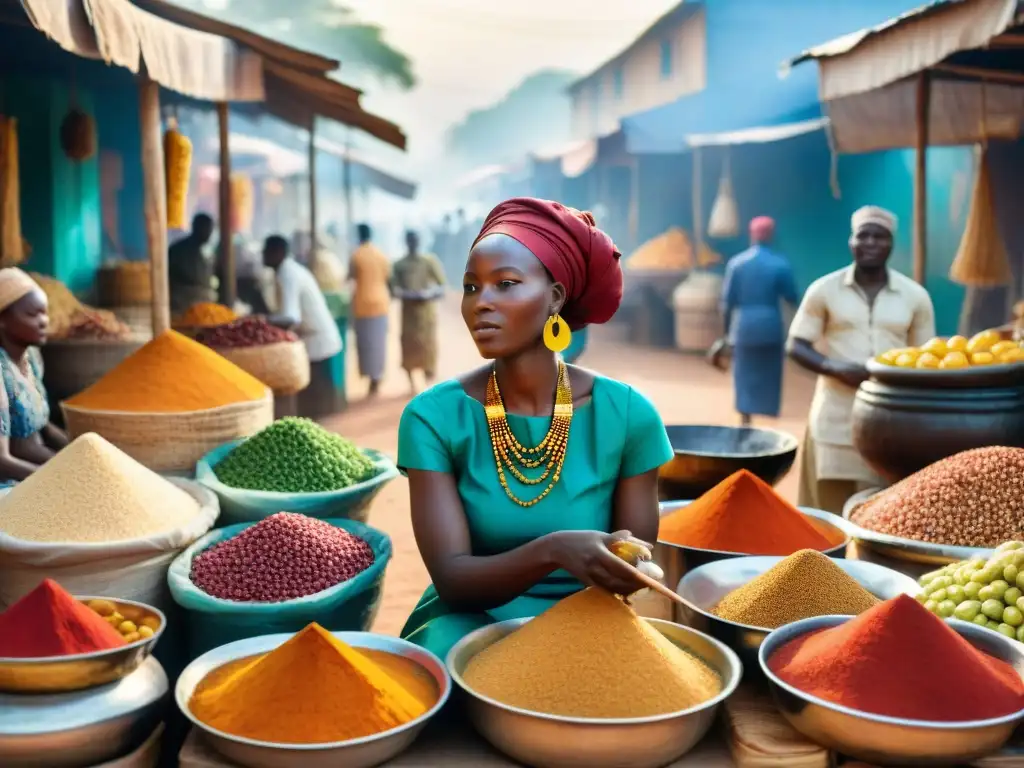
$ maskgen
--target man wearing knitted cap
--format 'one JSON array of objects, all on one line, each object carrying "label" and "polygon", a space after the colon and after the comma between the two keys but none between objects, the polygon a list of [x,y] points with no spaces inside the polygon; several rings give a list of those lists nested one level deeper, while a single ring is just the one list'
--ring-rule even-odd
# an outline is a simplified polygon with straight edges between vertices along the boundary
[{"label": "man wearing knitted cap", "polygon": [[872,205],[857,210],[852,216],[850,244],[854,264],[820,278],[809,287],[790,328],[789,354],[797,363],[819,375],[803,447],[799,504],[841,514],[846,501],[860,490],[882,483],[853,447],[851,420],[855,392],[867,378],[866,361],[892,348],[922,345],[935,334],[934,308],[926,289],[887,266],[898,224],[894,214]]},{"label": "man wearing knitted cap", "polygon": [[[767,216],[758,216],[750,222],[751,247],[731,259],[726,266],[721,305],[728,345],[732,347],[732,365],[736,408],[745,427],[750,424],[752,415],[777,417],[780,411],[785,338],[781,306],[782,301],[795,306],[799,298],[789,261],[769,247],[774,235],[775,222]],[[726,345],[725,341],[715,345],[711,361],[717,365]]]}]

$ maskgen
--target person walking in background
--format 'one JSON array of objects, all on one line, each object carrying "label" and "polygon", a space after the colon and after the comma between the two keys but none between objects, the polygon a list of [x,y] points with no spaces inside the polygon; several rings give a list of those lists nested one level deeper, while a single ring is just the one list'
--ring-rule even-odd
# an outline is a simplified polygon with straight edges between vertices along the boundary
[{"label": "person walking in background", "polygon": [[407,373],[413,393],[417,392],[413,371],[422,370],[428,386],[433,383],[436,374],[438,345],[436,301],[443,296],[445,281],[444,269],[435,255],[420,253],[418,233],[409,230],[406,235],[407,254],[394,265],[392,287],[394,296],[401,300],[402,312],[401,340],[402,356],[402,367]]},{"label": "person walking in background", "polygon": [[795,306],[799,300],[794,276],[788,260],[769,247],[774,237],[775,223],[770,217],[760,216],[750,222],[750,248],[732,258],[727,264],[723,283],[721,305],[727,341],[717,344],[711,360],[716,366],[727,345],[732,348],[732,367],[736,409],[744,426],[749,426],[754,415],[776,417],[780,413],[786,334],[782,314],[782,301]]},{"label": "person walking in background", "polygon": [[868,466],[853,446],[851,419],[856,389],[868,378],[865,361],[892,348],[921,345],[935,335],[934,307],[926,289],[888,266],[897,225],[895,214],[869,205],[854,212],[851,222],[852,234],[849,242],[854,264],[818,279],[808,288],[790,328],[788,353],[798,364],[819,375],[802,450],[799,504],[841,514],[847,500],[862,489],[884,484]]},{"label": "person walking in background", "polygon": [[193,217],[191,232],[171,245],[168,254],[168,272],[172,313],[177,315],[182,313],[195,303],[216,301],[216,293],[213,287],[214,265],[212,260],[205,252],[214,231],[214,220],[206,213],[198,213]]},{"label": "person walking in background", "polygon": [[278,297],[275,325],[294,328],[304,342],[310,362],[310,385],[299,394],[299,415],[311,418],[318,418],[336,413],[341,406],[334,373],[334,360],[343,350],[343,343],[336,324],[325,299],[311,271],[289,255],[289,244],[283,236],[276,235],[266,238],[263,253],[264,264],[275,271]]},{"label": "person walking in background", "polygon": [[354,284],[352,303],[359,366],[361,375],[370,380],[369,394],[373,396],[378,393],[385,366],[388,326],[388,315],[391,301],[390,284],[392,270],[390,261],[372,242],[372,230],[366,223],[357,226],[359,243],[350,260],[349,278]]}]

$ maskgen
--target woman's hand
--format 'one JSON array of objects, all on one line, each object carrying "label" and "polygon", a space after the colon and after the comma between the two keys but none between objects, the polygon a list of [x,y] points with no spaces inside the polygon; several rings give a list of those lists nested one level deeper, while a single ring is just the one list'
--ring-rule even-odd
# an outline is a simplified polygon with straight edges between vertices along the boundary
[{"label": "woman's hand", "polygon": [[594,531],[563,531],[548,535],[552,551],[552,558],[559,568],[564,569],[588,586],[597,586],[615,594],[627,596],[646,587],[637,577],[629,565],[612,553],[610,548],[617,540],[626,540],[651,548],[651,544],[632,537],[629,531],[621,531],[611,534]]}]

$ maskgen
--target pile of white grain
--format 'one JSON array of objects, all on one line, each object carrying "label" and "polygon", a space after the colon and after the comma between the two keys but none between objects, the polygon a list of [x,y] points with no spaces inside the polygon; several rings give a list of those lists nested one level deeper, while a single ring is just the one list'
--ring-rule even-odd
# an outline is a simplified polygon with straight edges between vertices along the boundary
[{"label": "pile of white grain", "polygon": [[79,437],[33,474],[0,498],[0,532],[17,539],[38,542],[111,542],[143,538],[181,528],[189,523],[200,511],[199,502],[179,487],[142,465],[96,434],[90,433]]}]

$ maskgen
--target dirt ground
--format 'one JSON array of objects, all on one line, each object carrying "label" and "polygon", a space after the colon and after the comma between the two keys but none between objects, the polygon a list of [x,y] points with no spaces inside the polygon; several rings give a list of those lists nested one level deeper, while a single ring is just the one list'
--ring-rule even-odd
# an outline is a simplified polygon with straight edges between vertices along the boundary
[{"label": "dirt ground", "polygon": [[[599,328],[591,332],[591,341],[580,364],[635,386],[653,400],[667,424],[736,424],[730,378],[707,365],[701,357],[631,346],[614,338],[613,331]],[[394,553],[387,572],[383,604],[375,625],[375,631],[396,635],[429,580],[412,536],[407,482],[402,477],[389,484],[375,500],[369,522],[392,536]],[[380,397],[366,401],[366,382],[359,378],[353,340],[350,336],[348,367],[349,409],[325,424],[361,445],[389,452],[393,456],[397,448],[397,428],[402,410],[410,395],[408,380],[401,369],[396,316],[392,320],[388,354],[388,368]],[[481,363],[458,312],[457,299],[452,298],[441,307],[439,376],[446,379]],[[763,426],[774,426],[799,436],[803,433],[813,385],[811,376],[790,367],[786,373],[782,416],[777,420],[763,420]],[[796,501],[797,473],[795,467],[778,488],[790,500]]]}]

